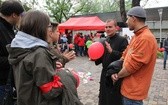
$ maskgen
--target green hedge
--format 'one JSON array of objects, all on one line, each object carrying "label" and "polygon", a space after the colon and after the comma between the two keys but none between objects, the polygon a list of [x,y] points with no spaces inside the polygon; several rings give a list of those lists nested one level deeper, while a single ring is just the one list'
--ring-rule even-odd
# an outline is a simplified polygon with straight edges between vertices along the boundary
[{"label": "green hedge", "polygon": [[159,52],[158,50],[157,54],[157,58],[163,58],[163,52]]}]

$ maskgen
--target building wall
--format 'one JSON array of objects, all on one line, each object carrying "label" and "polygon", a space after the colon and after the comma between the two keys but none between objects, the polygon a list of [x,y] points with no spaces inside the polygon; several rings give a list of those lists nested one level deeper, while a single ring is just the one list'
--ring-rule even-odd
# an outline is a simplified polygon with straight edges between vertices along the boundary
[{"label": "building wall", "polygon": [[[160,21],[146,21],[146,23],[154,34],[157,39],[160,39]],[[161,38],[163,39],[167,37],[167,35],[166,35],[168,32],[168,21],[162,21],[161,26]]]}]

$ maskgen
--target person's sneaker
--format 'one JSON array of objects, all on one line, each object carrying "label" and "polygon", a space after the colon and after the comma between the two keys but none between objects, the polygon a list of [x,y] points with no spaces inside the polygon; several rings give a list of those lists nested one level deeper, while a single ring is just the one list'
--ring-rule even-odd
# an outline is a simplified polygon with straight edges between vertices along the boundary
[{"label": "person's sneaker", "polygon": [[163,70],[166,70],[166,68],[163,68]]}]

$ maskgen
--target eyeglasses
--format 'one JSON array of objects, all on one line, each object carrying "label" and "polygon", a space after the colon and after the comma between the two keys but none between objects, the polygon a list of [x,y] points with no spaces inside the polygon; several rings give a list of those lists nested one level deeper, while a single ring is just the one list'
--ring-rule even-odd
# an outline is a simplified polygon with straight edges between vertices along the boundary
[{"label": "eyeglasses", "polygon": [[104,28],[112,28],[112,26],[107,26]]}]

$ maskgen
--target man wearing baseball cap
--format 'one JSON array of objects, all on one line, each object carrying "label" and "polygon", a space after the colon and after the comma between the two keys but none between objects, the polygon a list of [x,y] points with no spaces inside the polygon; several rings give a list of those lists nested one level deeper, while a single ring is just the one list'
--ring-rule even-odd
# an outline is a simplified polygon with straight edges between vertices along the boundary
[{"label": "man wearing baseball cap", "polygon": [[145,24],[146,16],[146,12],[142,7],[138,6],[131,8],[127,13],[127,19],[126,23],[127,23],[129,29],[134,31],[134,35],[129,45],[125,51],[124,52],[121,59],[125,62],[123,62],[123,67],[119,73],[117,74],[113,74],[111,77],[114,82],[118,80],[119,78],[123,78],[123,81],[121,87],[121,93],[123,96],[123,105],[143,105],[143,99],[147,98],[147,96],[151,81],[153,73],[156,60],[157,50],[157,44],[156,40],[154,36],[149,29]]}]

